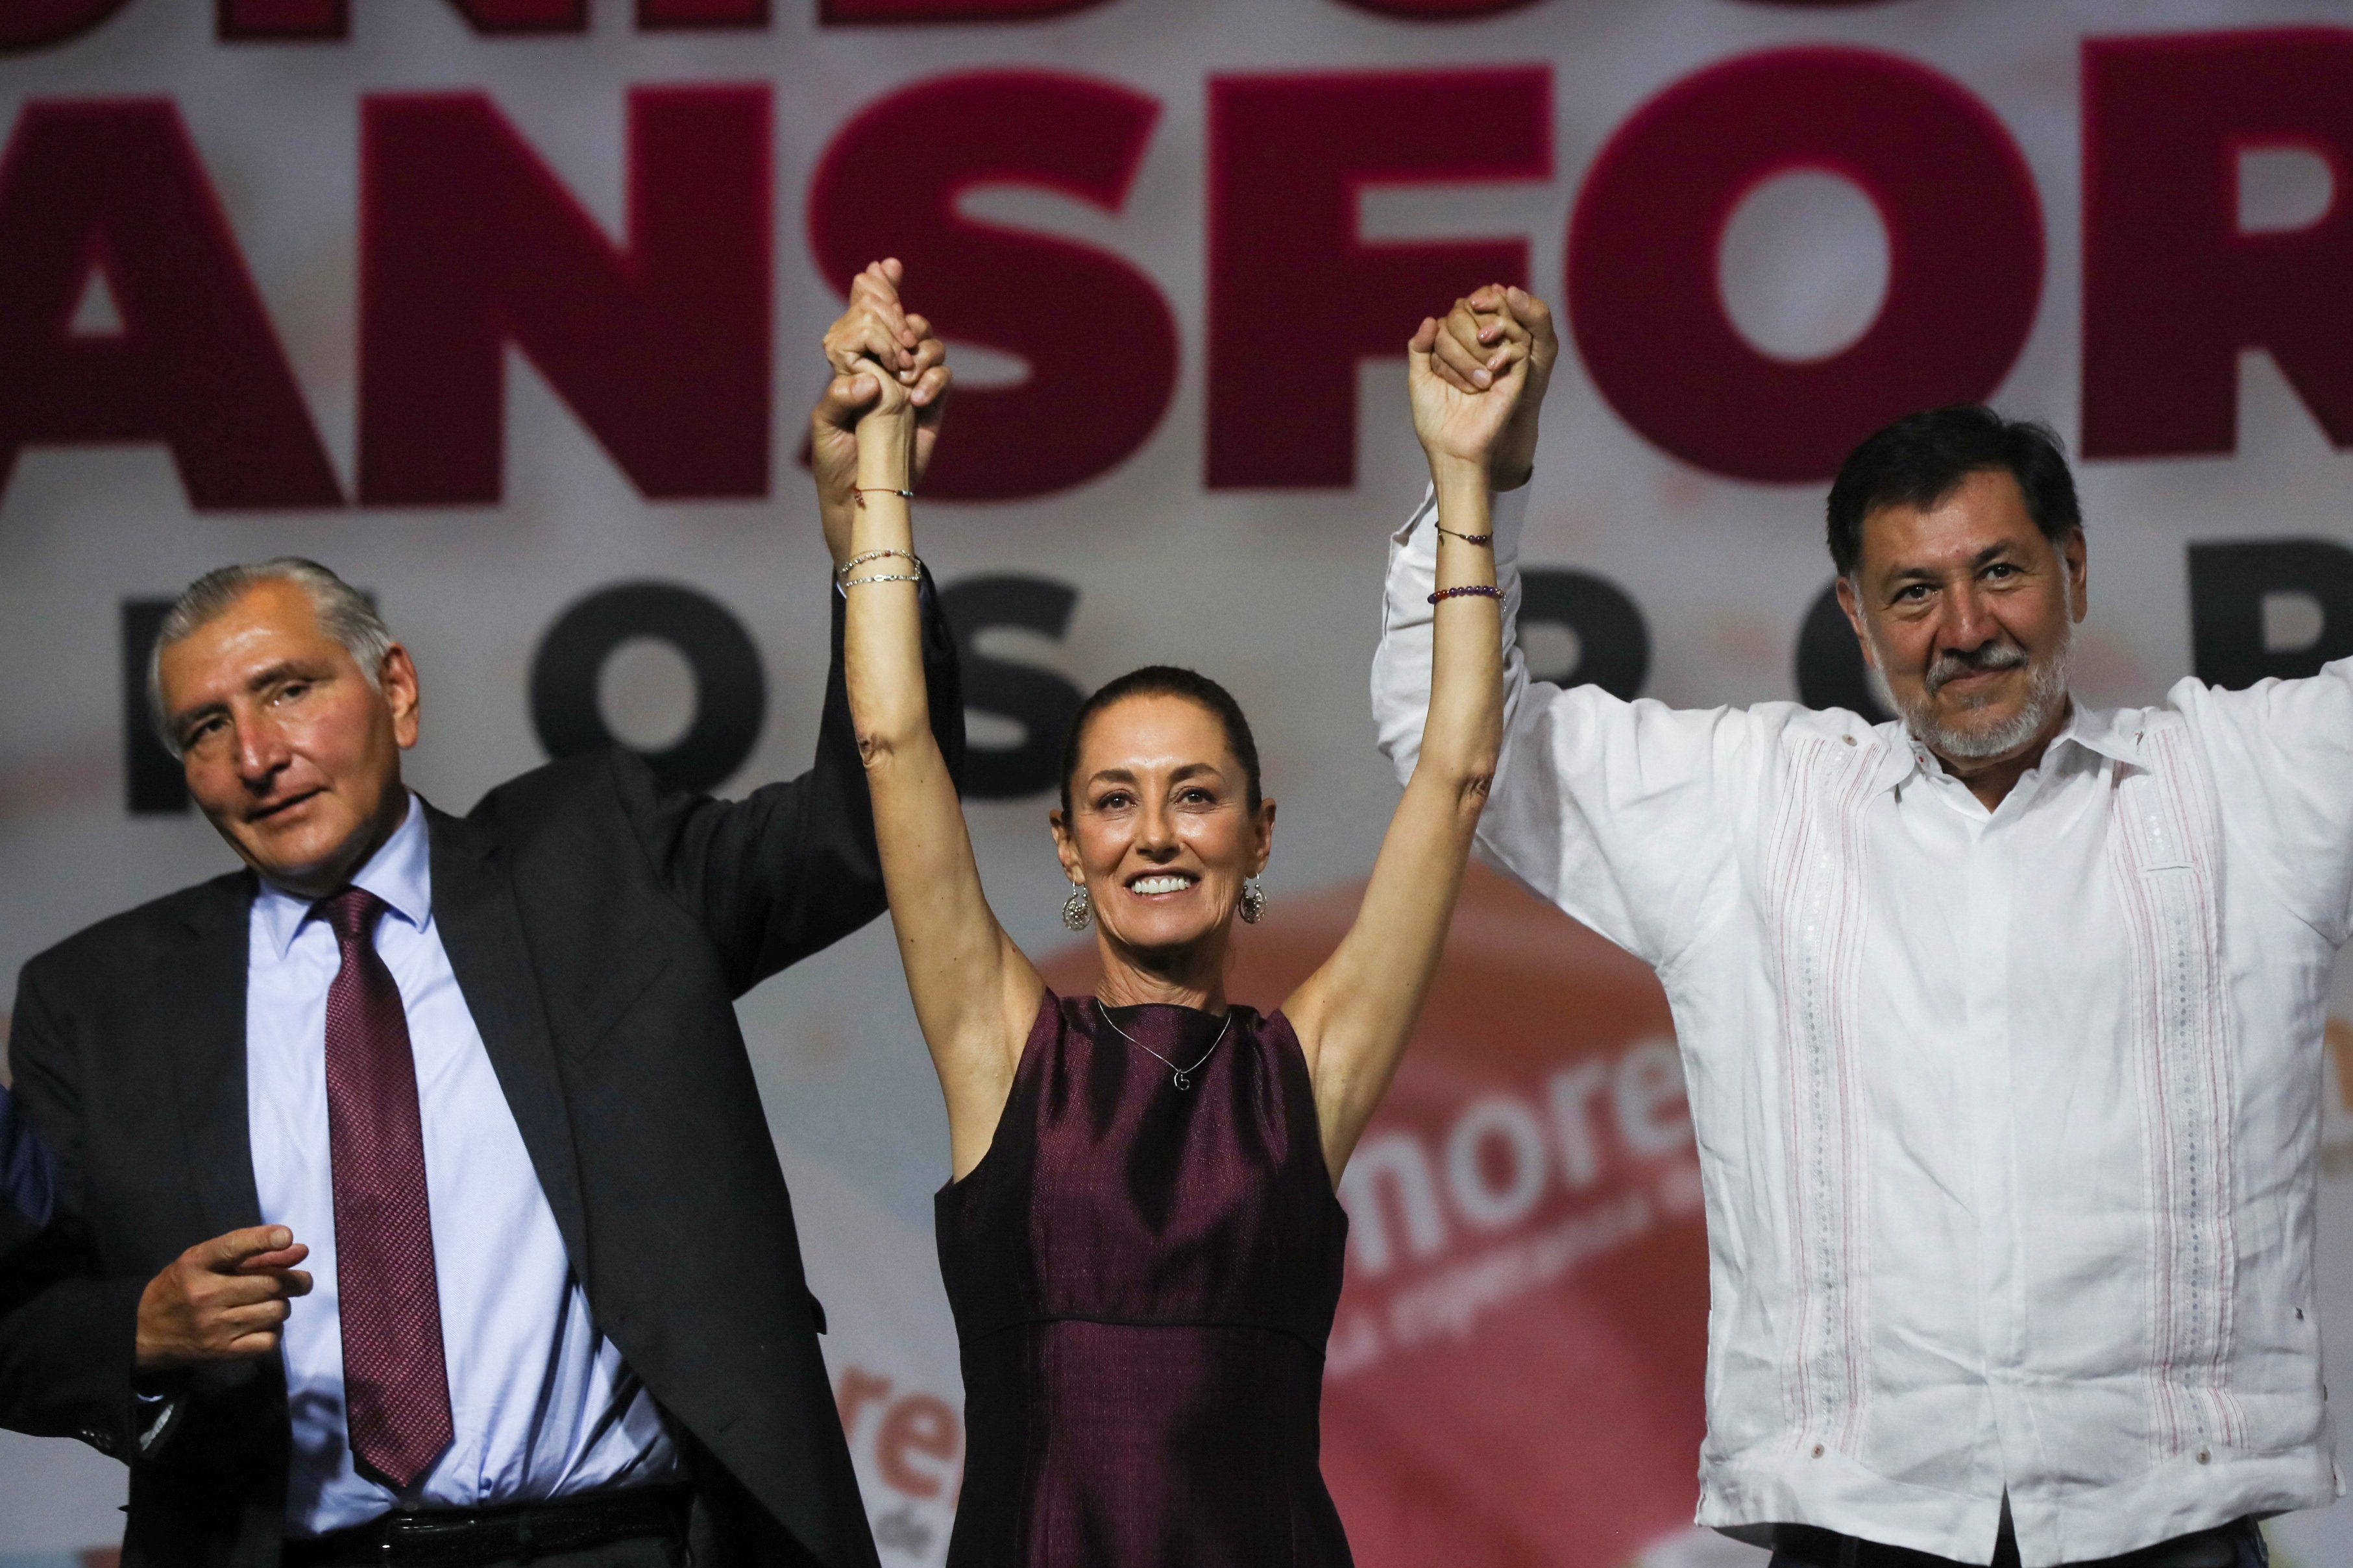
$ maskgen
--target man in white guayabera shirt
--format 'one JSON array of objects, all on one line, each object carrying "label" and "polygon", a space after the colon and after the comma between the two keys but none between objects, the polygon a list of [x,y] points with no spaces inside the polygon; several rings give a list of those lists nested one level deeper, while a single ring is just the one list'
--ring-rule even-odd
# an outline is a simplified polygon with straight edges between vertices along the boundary
[{"label": "man in white guayabera shirt", "polygon": [[[1656,968],[1673,1007],[1704,1175],[1712,1300],[1699,1521],[1778,1549],[1780,1564],[2084,1563],[2247,1568],[2264,1561],[2253,1520],[2337,1496],[2313,1302],[2315,1177],[2325,985],[2353,921],[2353,662],[2234,692],[2184,679],[2157,706],[2094,712],[2068,698],[2070,640],[2086,608],[2085,541],[2065,459],[2049,432],[1973,407],[1910,416],[1866,439],[1845,462],[1827,507],[1839,590],[1894,723],[1786,703],[1691,711],[1530,681],[1514,640],[1523,491],[1500,498],[1493,523],[1507,651],[1507,738],[1478,841],[1488,860]],[[1426,705],[1436,551],[1490,547],[1437,535],[1427,499],[1393,539],[1372,692],[1382,748],[1402,775],[1413,766]],[[1532,334],[1540,372],[1556,350],[1548,313],[1521,291],[1481,290],[1449,320],[1451,374],[1474,384],[1497,332]],[[1514,492],[1530,473],[1539,376],[1493,482]]]}]

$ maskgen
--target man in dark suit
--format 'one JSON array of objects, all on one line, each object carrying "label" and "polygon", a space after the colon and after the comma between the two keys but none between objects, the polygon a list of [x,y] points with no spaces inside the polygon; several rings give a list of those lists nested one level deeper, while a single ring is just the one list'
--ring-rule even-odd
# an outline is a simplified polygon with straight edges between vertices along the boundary
[{"label": "man in dark suit", "polygon": [[[419,733],[417,672],[364,600],[319,566],[289,560],[208,574],[164,623],[150,693],[196,801],[247,868],[100,923],[25,965],[12,1044],[17,1093],[59,1157],[58,1221],[79,1270],[0,1312],[0,1409],[34,1431],[83,1436],[132,1466],[124,1563],[673,1563],[691,1542],[695,1562],[871,1567],[876,1556],[818,1342],[823,1314],[805,1284],[792,1214],[732,1004],[754,984],[873,919],[884,907],[860,762],[843,693],[839,616],[815,766],[733,804],[665,790],[641,761],[619,752],[562,760],[495,788],[464,818],[441,814],[402,786],[399,757]],[[817,414],[815,457],[829,542],[842,559],[854,481],[840,460],[850,412],[840,383]],[[935,729],[956,759],[963,735],[952,639],[933,607],[925,640]],[[947,387],[939,343],[902,321],[904,369],[935,416]]]}]

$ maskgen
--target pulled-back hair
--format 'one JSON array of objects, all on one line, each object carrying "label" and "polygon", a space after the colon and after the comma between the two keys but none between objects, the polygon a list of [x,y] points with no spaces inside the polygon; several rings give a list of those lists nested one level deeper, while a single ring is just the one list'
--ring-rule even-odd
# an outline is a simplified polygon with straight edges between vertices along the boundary
[{"label": "pulled-back hair", "polygon": [[1067,731],[1062,751],[1060,800],[1066,819],[1072,810],[1072,780],[1078,768],[1084,734],[1092,721],[1103,710],[1128,698],[1141,696],[1174,696],[1192,700],[1208,710],[1220,723],[1228,745],[1246,774],[1248,805],[1254,814],[1262,801],[1260,758],[1250,724],[1232,695],[1217,682],[1187,668],[1155,665],[1130,671],[1100,687],[1079,707]]},{"label": "pulled-back hair", "polygon": [[1907,416],[1871,435],[1848,456],[1830,490],[1826,510],[1829,548],[1839,576],[1852,576],[1860,561],[1863,523],[1872,512],[1892,504],[1931,509],[1974,472],[2005,471],[2016,479],[2028,510],[2042,534],[2056,542],[2083,528],[2081,511],[2061,439],[2049,426],[2038,422],[2008,419],[1982,405],[1957,405]]},{"label": "pulled-back hair", "polygon": [[183,752],[164,708],[160,672],[162,652],[233,607],[248,592],[267,582],[289,582],[304,590],[321,629],[349,652],[371,687],[380,688],[383,661],[395,643],[387,626],[367,598],[326,567],[304,557],[282,556],[257,563],[224,566],[207,573],[188,585],[164,616],[149,657],[146,686],[151,723],[162,742],[175,759]]}]

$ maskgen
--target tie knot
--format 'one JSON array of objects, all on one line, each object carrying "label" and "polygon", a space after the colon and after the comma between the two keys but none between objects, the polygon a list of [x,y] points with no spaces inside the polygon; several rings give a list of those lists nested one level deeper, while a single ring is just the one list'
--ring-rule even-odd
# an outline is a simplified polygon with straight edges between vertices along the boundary
[{"label": "tie knot", "polygon": [[375,918],[385,906],[375,895],[361,888],[350,887],[313,905],[312,914],[330,926],[345,947],[366,939]]}]

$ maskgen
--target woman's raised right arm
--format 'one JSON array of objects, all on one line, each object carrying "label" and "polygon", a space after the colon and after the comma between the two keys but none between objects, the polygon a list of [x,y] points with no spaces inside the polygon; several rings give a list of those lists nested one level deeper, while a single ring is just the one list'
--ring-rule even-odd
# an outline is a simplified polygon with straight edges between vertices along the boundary
[{"label": "woman's raised right arm", "polygon": [[954,1175],[966,1174],[987,1152],[1045,988],[1040,975],[1003,931],[987,903],[955,786],[932,731],[920,641],[919,567],[914,557],[909,495],[918,412],[899,373],[902,312],[893,278],[878,264],[855,280],[849,310],[827,335],[827,353],[838,376],[828,398],[864,409],[857,424],[858,490],[845,568],[845,676],[850,710],[867,779],[892,919],[918,1021],[940,1079],[949,1115]]}]

